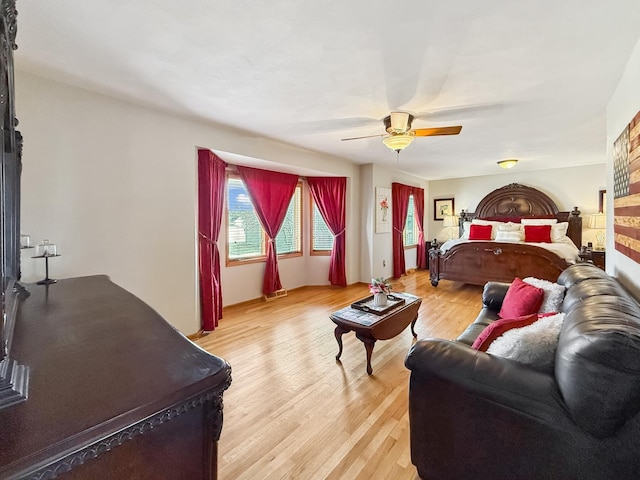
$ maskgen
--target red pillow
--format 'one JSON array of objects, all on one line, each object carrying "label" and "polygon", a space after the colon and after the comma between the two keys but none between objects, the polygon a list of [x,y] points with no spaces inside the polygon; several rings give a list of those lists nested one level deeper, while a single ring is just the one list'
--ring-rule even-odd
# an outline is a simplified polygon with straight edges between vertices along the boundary
[{"label": "red pillow", "polygon": [[501,319],[495,321],[487,326],[483,330],[473,343],[472,348],[482,351],[486,351],[491,343],[497,338],[510,329],[523,327],[531,324],[538,320],[538,314],[532,314],[515,318]]},{"label": "red pillow", "polygon": [[472,224],[470,227],[469,236],[469,240],[492,240],[492,225],[486,225]]},{"label": "red pillow", "polygon": [[548,243],[552,243],[551,238],[551,225],[524,225],[525,237],[525,242]]},{"label": "red pillow", "polygon": [[544,290],[533,286],[527,283],[523,282],[520,278],[516,277],[507,290],[499,315],[500,318],[514,318],[537,313],[544,299]]}]

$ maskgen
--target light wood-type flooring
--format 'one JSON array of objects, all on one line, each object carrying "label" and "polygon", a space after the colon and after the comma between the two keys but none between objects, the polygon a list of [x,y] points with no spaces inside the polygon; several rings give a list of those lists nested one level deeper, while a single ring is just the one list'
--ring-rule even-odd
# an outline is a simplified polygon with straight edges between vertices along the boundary
[{"label": "light wood-type flooring", "polygon": [[[408,388],[409,372],[404,366],[404,359],[414,341],[409,328],[393,339],[376,342],[372,359],[373,375],[367,375],[364,345],[351,332],[343,336],[344,347],[341,362],[336,361],[337,345],[330,313],[369,295],[366,283],[345,288],[323,287],[306,287],[290,291],[287,296],[267,302],[258,300],[226,308],[219,326],[214,332],[196,341],[202,348],[227,360],[232,368],[232,384],[224,395],[224,421],[218,454],[219,476],[220,480],[317,479],[417,479],[417,472],[409,459]],[[412,293],[423,298],[416,327],[418,339],[429,337],[454,338],[476,317],[481,305],[481,287],[442,281],[436,289],[430,285],[428,271],[417,271],[392,282],[394,290]]]}]

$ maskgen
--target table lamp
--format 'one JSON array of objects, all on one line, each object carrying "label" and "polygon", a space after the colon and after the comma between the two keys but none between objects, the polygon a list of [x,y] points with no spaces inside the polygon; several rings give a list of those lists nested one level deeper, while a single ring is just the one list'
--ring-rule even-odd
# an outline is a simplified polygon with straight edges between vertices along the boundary
[{"label": "table lamp", "polygon": [[589,219],[589,228],[596,230],[596,250],[603,250],[605,247],[604,240],[605,242],[606,220],[606,215],[603,213],[599,213],[595,214],[592,214]]},{"label": "table lamp", "polygon": [[454,238],[458,238],[457,233],[454,237],[455,228],[459,228],[459,220],[458,216],[454,215],[443,215],[443,227],[448,229],[448,241]]}]

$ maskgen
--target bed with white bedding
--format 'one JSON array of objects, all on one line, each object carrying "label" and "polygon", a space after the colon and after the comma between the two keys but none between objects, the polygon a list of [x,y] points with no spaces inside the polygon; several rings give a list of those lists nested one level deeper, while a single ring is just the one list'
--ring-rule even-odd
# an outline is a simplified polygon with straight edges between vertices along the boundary
[{"label": "bed with white bedding", "polygon": [[576,207],[572,212],[560,212],[554,202],[544,193],[534,188],[516,184],[511,184],[492,192],[482,199],[474,213],[462,212],[460,224],[461,238],[448,241],[439,247],[434,243],[429,251],[429,264],[431,285],[436,286],[443,279],[481,285],[489,281],[499,281],[510,282],[516,277],[524,278],[530,276],[555,281],[560,273],[569,265],[579,261],[579,248],[581,244],[582,220]]}]

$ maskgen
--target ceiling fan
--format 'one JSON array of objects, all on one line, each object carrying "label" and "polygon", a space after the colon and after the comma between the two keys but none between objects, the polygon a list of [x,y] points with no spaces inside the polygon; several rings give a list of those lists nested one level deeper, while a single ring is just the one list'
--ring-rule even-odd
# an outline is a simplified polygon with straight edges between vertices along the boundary
[{"label": "ceiling fan", "polygon": [[383,143],[389,148],[399,153],[403,149],[410,145],[416,136],[427,136],[456,135],[460,133],[462,126],[439,127],[433,128],[411,129],[412,122],[414,118],[414,115],[404,112],[391,112],[391,114],[383,119],[387,134],[381,134],[340,139],[344,141],[384,136]]}]

